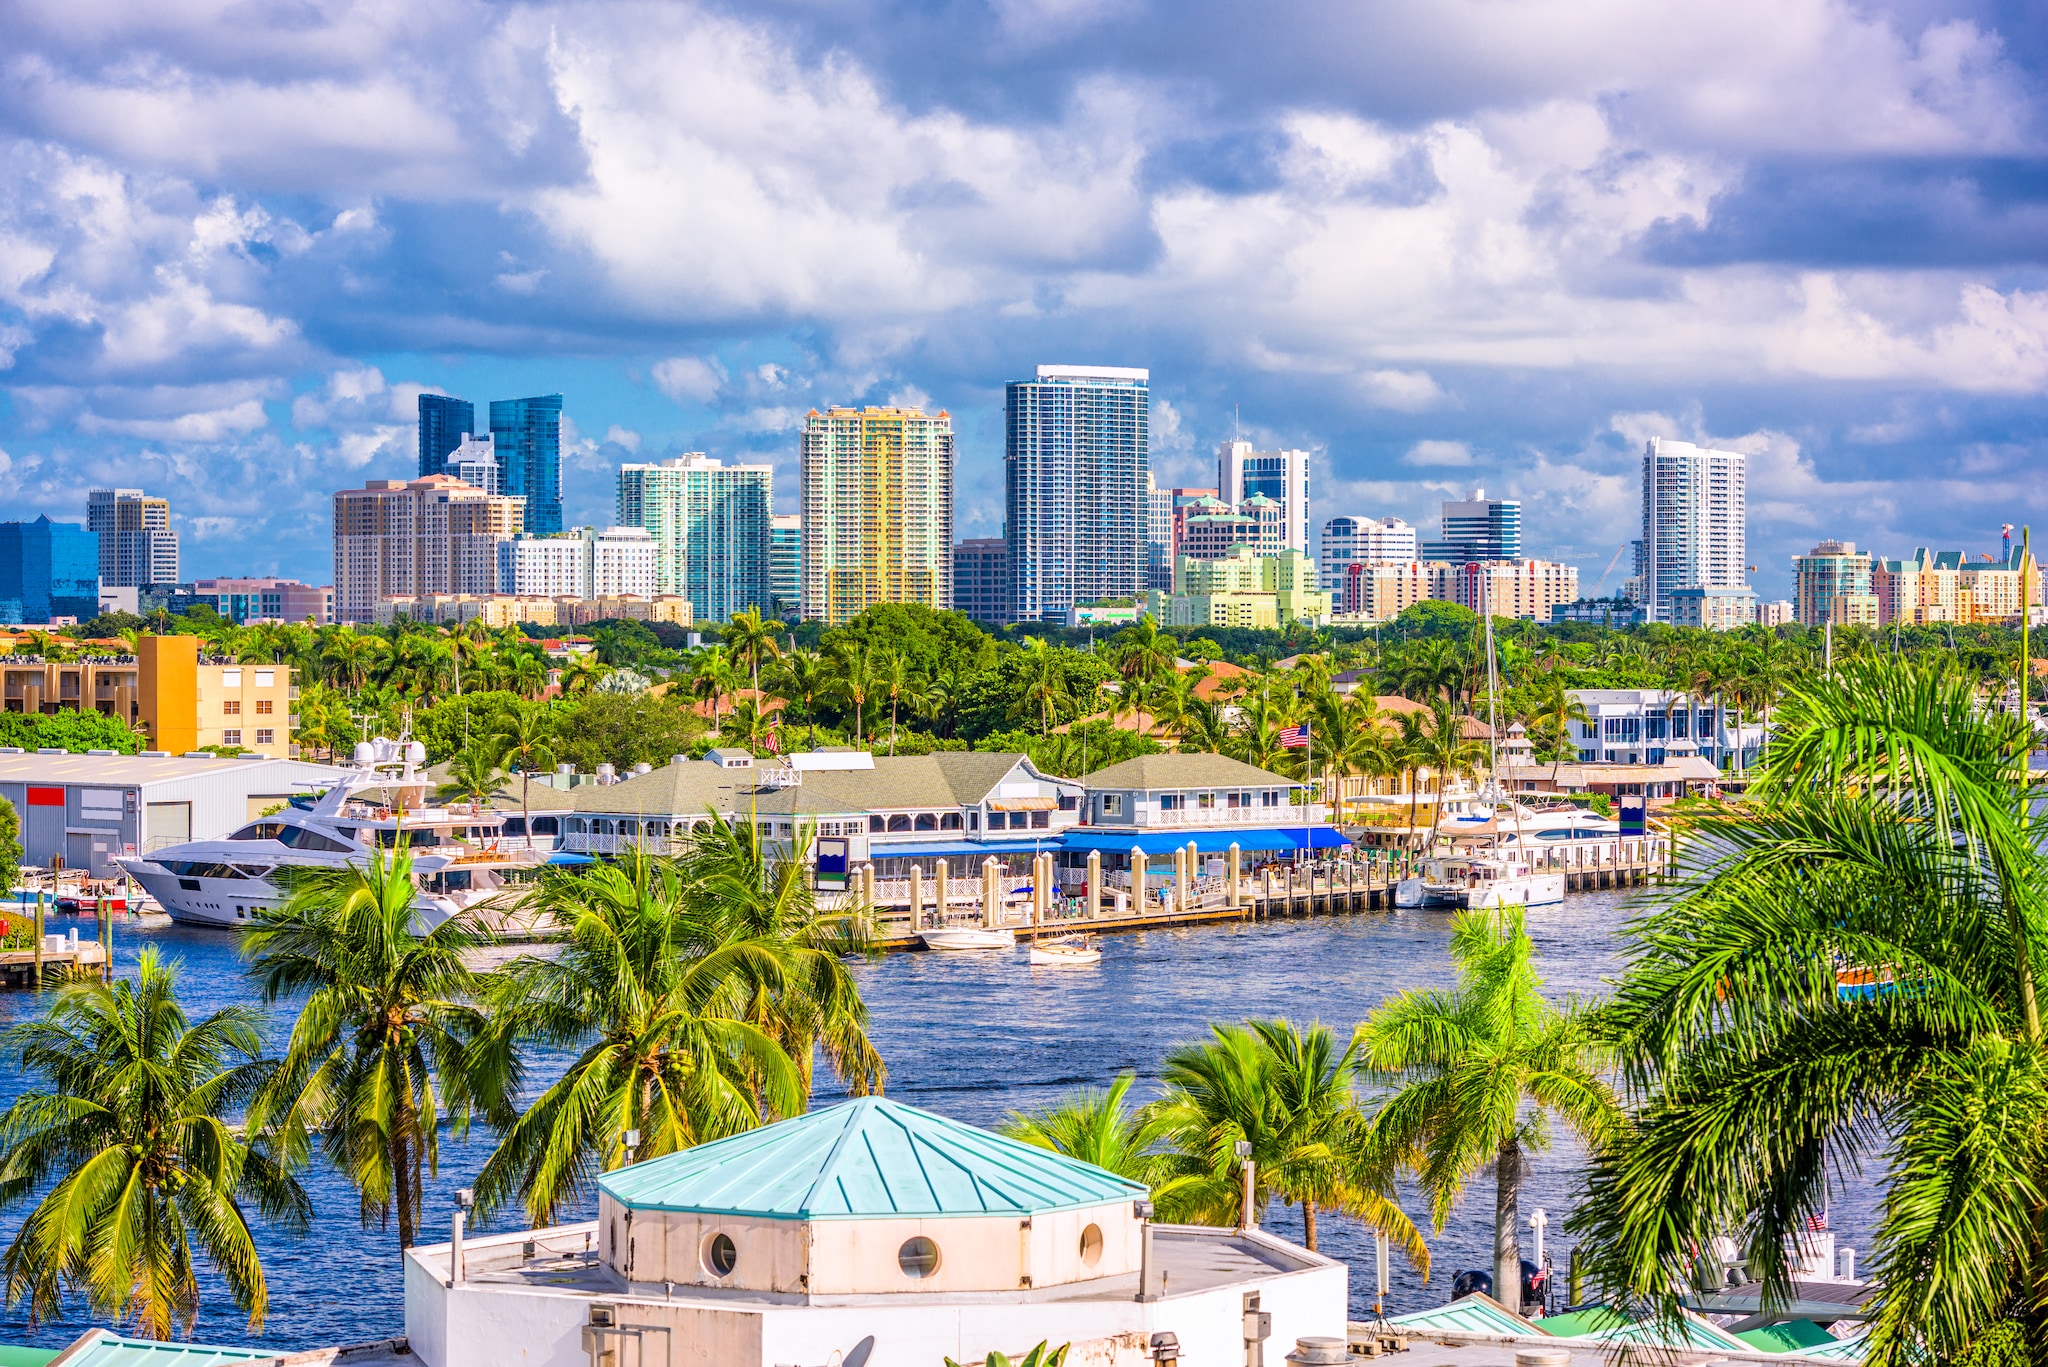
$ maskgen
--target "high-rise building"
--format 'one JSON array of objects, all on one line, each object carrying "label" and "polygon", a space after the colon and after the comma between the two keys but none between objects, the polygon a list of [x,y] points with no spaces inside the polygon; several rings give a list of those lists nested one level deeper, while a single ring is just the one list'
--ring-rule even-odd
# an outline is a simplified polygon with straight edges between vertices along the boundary
[{"label": "high-rise building", "polygon": [[722,623],[749,607],[772,613],[772,465],[727,465],[698,451],[659,462],[622,465],[617,476],[616,521],[622,526],[644,528],[659,548],[659,592],[689,598],[696,621]]},{"label": "high-rise building", "polygon": [[801,611],[802,519],[800,514],[778,514],[771,517],[770,543],[770,600],[773,614],[785,618],[798,617]]},{"label": "high-rise building", "polygon": [[543,536],[523,532],[498,544],[497,594],[521,598],[589,598],[590,584],[584,539],[579,533],[561,533]]},{"label": "high-rise building", "polygon": [[169,525],[168,500],[149,496],[136,489],[95,489],[88,492],[87,529],[98,537],[98,576],[103,586],[139,587],[180,581],[179,535]]},{"label": "high-rise building", "polygon": [[1739,453],[1709,449],[1685,442],[1652,437],[1647,443],[1643,460],[1642,540],[1638,550],[1637,576],[1631,581],[1632,596],[1644,605],[1649,622],[1672,622],[1670,595],[1680,588],[1746,588],[1746,457]]},{"label": "high-rise building", "polygon": [[[1822,541],[1804,555],[1794,557],[1794,619],[1801,624],[1815,626],[1842,619],[1837,616],[1837,598],[1871,598],[1872,555],[1857,551],[1854,542]],[[1842,609],[1857,618],[1863,615],[1859,605]],[[1876,611],[1873,598],[1870,612]]]},{"label": "high-rise building", "polygon": [[580,529],[589,585],[587,596],[597,599],[630,596],[651,599],[659,595],[660,547],[650,532],[637,526],[616,526],[600,530],[590,527]]},{"label": "high-rise building", "polygon": [[1327,521],[1321,532],[1318,561],[1324,589],[1339,597],[1345,592],[1347,568],[1353,564],[1400,564],[1418,560],[1418,539],[1415,529],[1398,517],[1372,519],[1340,515]]},{"label": "high-rise building", "polygon": [[1555,607],[1578,600],[1578,572],[1575,566],[1530,559],[1506,561],[1450,563],[1435,596],[1496,617],[1551,621]]},{"label": "high-rise building", "polygon": [[1146,477],[1149,471],[1149,371],[1131,368],[1041,365],[1034,380],[1013,382],[1006,388],[1006,529],[1011,611],[1019,621],[1064,621],[1073,604],[1135,597],[1145,584]]},{"label": "high-rise building", "polygon": [[1219,449],[1219,492],[1225,502],[1240,505],[1252,497],[1261,495],[1279,504],[1284,511],[1284,548],[1307,553],[1309,549],[1309,453],[1303,450],[1257,451],[1248,441],[1224,442]]},{"label": "high-rise building", "polygon": [[952,607],[979,624],[997,626],[1008,624],[1010,617],[1007,601],[1009,579],[1007,568],[1007,543],[1002,537],[966,539],[956,544],[953,551]]},{"label": "high-rise building", "polygon": [[[801,438],[802,610],[804,617],[838,624],[879,603],[918,603],[943,611],[952,604],[952,543],[955,448],[950,415],[899,407],[836,408],[808,413]],[[1134,526],[1128,556],[1135,563],[1140,548]]]},{"label": "high-rise building", "polygon": [[446,472],[446,460],[475,430],[475,408],[471,402],[450,396],[424,393],[418,397],[418,475],[422,477]]},{"label": "high-rise building", "polygon": [[561,437],[562,395],[557,394],[490,402],[489,421],[504,495],[524,497],[526,528],[544,534],[563,530],[561,491]]},{"label": "high-rise building", "polygon": [[338,491],[333,498],[335,617],[342,623],[374,622],[380,598],[453,593],[485,595],[496,593],[499,545],[522,531],[522,499],[489,495],[443,473],[410,481],[372,480],[363,489]]},{"label": "high-rise building", "polygon": [[85,622],[98,615],[98,537],[80,524],[54,523],[45,514],[30,522],[0,522],[0,624],[46,624],[63,617]]},{"label": "high-rise building", "polygon": [[495,443],[489,435],[466,437],[446,458],[444,472],[484,492],[495,495],[504,493],[502,469],[496,458]]},{"label": "high-rise building", "polygon": [[1483,489],[1474,489],[1467,500],[1445,501],[1441,506],[1440,538],[1418,546],[1420,558],[1455,563],[1520,559],[1521,555],[1521,506],[1518,500],[1486,499]]},{"label": "high-rise building", "polygon": [[1146,475],[1145,564],[1146,588],[1154,590],[1171,590],[1175,547],[1174,490],[1158,487],[1149,469]]},{"label": "high-rise building", "polygon": [[1287,512],[1284,505],[1263,495],[1254,494],[1230,510],[1201,513],[1184,519],[1177,557],[1190,556],[1200,559],[1219,559],[1230,555],[1235,547],[1244,546],[1263,556],[1296,549],[1287,545]]}]

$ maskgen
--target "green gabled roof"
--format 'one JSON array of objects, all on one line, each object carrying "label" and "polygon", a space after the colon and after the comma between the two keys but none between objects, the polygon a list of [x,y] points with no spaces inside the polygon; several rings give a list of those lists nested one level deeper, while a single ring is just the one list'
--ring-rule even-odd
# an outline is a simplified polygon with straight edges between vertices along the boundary
[{"label": "green gabled roof", "polygon": [[1809,1320],[1791,1320],[1736,1333],[1736,1337],[1765,1352],[1801,1353],[1810,1348],[1835,1345],[1839,1340],[1818,1324]]},{"label": "green gabled roof", "polygon": [[1148,1188],[1095,1166],[886,1099],[870,1096],[608,1173],[600,1179],[601,1190],[631,1209],[725,1213],[796,1219],[836,1219],[865,1217],[1019,1215],[1140,1198]]},{"label": "green gabled roof", "polygon": [[1473,1293],[1448,1304],[1388,1318],[1387,1323],[1398,1327],[1431,1331],[1450,1331],[1488,1334],[1501,1337],[1538,1337],[1538,1325],[1511,1310],[1485,1293]]}]

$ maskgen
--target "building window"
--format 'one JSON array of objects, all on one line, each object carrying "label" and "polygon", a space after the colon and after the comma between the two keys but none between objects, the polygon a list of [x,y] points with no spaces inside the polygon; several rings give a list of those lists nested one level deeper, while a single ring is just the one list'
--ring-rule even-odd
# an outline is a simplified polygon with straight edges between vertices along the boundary
[{"label": "building window", "polygon": [[1184,795],[1172,793],[1164,793],[1159,796],[1159,806],[1162,811],[1174,810],[1184,807]]},{"label": "building window", "polygon": [[222,687],[227,688],[239,688],[242,684],[242,671],[238,669],[224,669],[222,675]]},{"label": "building window", "polygon": [[274,714],[274,701],[269,699],[259,699],[254,702],[254,712],[259,715],[269,715]]},{"label": "building window", "polygon": [[239,746],[242,741],[242,732],[238,729],[228,729],[223,732],[222,744],[232,746]]},{"label": "building window", "polygon": [[257,746],[273,745],[275,741],[275,732],[271,729],[258,729],[255,734],[256,738],[255,742]]},{"label": "building window", "polygon": [[1215,794],[1211,792],[1203,792],[1198,794],[1196,804],[1198,809],[1213,809],[1215,805]]},{"label": "building window", "polygon": [[259,669],[254,671],[256,687],[274,687],[274,670]]},{"label": "building window", "polygon": [[1041,810],[1030,813],[1032,828],[1049,828],[1049,812]]},{"label": "building window", "polygon": [[1101,801],[1103,815],[1120,815],[1122,808],[1121,794],[1107,793],[1102,795]]},{"label": "building window", "polygon": [[962,829],[962,819],[959,813],[944,813],[940,820],[940,829],[956,831]]},{"label": "building window", "polygon": [[236,716],[241,714],[241,701],[236,699],[223,700],[222,709],[224,715]]},{"label": "building window", "polygon": [[1280,793],[1276,790],[1267,790],[1261,793],[1261,805],[1265,807],[1276,807],[1280,805]]}]

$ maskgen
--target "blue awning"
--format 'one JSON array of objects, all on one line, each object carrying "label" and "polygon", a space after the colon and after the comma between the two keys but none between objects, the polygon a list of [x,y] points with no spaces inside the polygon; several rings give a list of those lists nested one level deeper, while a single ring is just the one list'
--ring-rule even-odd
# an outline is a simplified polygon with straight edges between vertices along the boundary
[{"label": "blue awning", "polygon": [[1011,839],[1007,840],[977,841],[963,839],[915,841],[897,844],[870,840],[869,858],[913,857],[918,858],[952,857],[958,855],[973,856],[977,861],[987,856],[1056,851],[1061,847],[1058,833],[1048,831],[1036,841]]},{"label": "blue awning", "polygon": [[596,862],[593,856],[565,851],[556,851],[545,862],[550,865],[587,865]]},{"label": "blue awning", "polygon": [[1093,851],[1127,854],[1140,849],[1150,857],[1166,855],[1193,843],[1199,855],[1223,854],[1235,843],[1243,853],[1291,853],[1304,848],[1338,848],[1350,843],[1331,826],[1296,826],[1154,832],[1113,832],[1090,829],[1068,829],[1064,839],[1065,851],[1083,854]]}]

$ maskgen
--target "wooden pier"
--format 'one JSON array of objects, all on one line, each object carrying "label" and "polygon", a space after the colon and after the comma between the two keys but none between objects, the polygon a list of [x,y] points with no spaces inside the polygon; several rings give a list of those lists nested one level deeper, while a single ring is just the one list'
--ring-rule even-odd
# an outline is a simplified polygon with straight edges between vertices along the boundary
[{"label": "wooden pier", "polygon": [[[1130,875],[1113,875],[1101,895],[1055,902],[1035,890],[1050,877],[1034,878],[1029,896],[1005,895],[987,874],[978,882],[947,878],[944,906],[939,905],[938,879],[921,875],[914,891],[908,878],[895,880],[868,894],[881,948],[894,951],[920,947],[919,931],[944,924],[1008,928],[1020,942],[1043,937],[1395,910],[1395,888],[1405,871],[1383,862],[1330,861],[1308,865],[1279,865],[1237,875],[1193,877],[1191,857],[1185,865],[1176,857],[1173,883],[1135,904],[1129,896]],[[1585,859],[1589,851],[1546,851],[1536,870],[1563,873],[1568,893],[1641,887],[1666,875],[1669,843],[1659,835],[1622,841],[1618,859]],[[1144,878],[1145,860],[1139,858],[1135,875]],[[1050,855],[1040,867],[1050,872]],[[944,879],[943,864],[933,871]],[[987,914],[992,898],[998,910]]]},{"label": "wooden pier", "polygon": [[47,937],[62,944],[63,948],[47,948],[40,954],[33,948],[0,950],[0,990],[34,990],[39,986],[51,986],[79,970],[102,972],[106,961],[104,948],[97,940],[82,940],[72,943],[67,937]]}]

